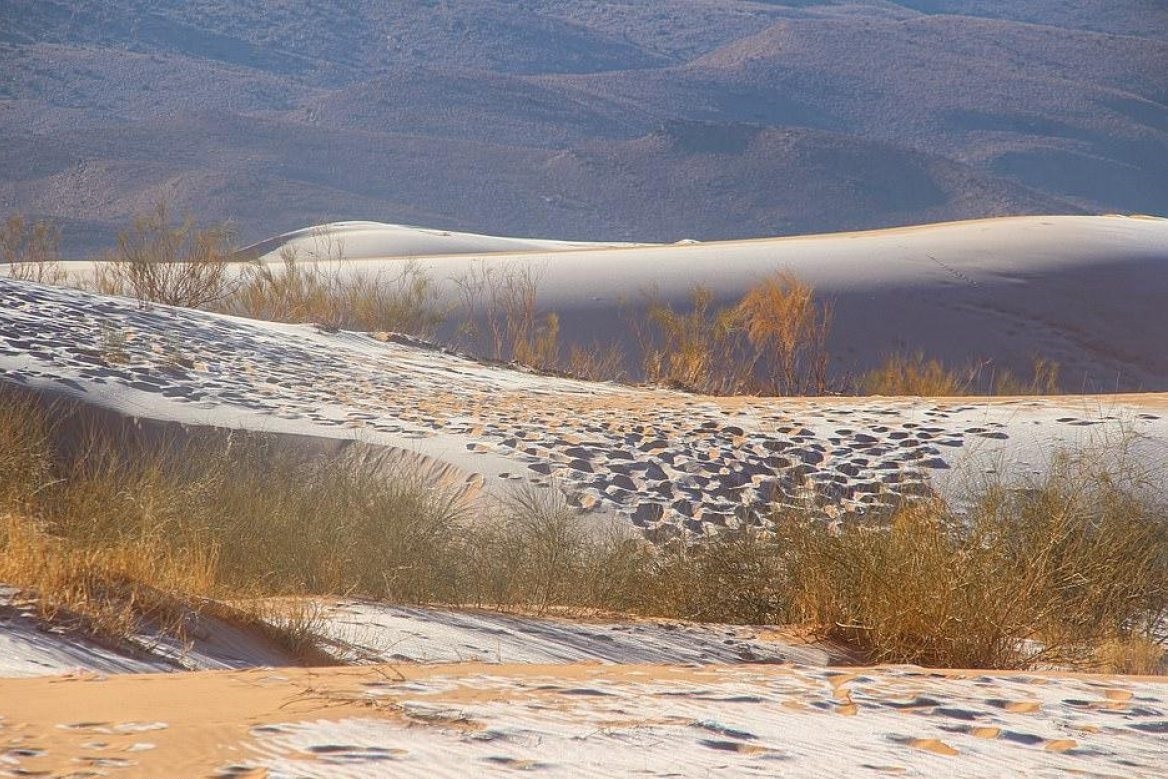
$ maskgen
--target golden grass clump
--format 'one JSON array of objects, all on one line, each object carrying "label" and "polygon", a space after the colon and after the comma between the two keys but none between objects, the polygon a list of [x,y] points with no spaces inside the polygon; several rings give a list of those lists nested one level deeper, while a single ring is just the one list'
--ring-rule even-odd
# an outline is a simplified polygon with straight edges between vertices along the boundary
[{"label": "golden grass clump", "polygon": [[98,543],[88,539],[67,538],[54,534],[44,523],[23,516],[9,515],[2,529],[2,551],[0,555],[0,581],[35,595],[36,608],[43,619],[75,627],[94,635],[132,641],[145,619],[162,632],[179,629],[183,605],[214,592],[214,548],[184,548],[158,537],[129,537]]},{"label": "golden grass clump", "polygon": [[793,619],[817,624],[826,633],[868,652],[874,660],[954,667],[1029,668],[1041,666],[1093,667],[1100,647],[1135,640],[1163,643],[1168,615],[1168,525],[1164,507],[1133,484],[1081,457],[1059,456],[1044,481],[1021,488],[998,483],[985,488],[966,517],[935,501],[903,507],[887,527],[851,523],[835,533],[820,525],[795,519],[780,523],[778,536],[789,556]]},{"label": "golden grass clump", "polygon": [[1030,378],[1026,379],[1019,377],[1009,370],[996,368],[987,360],[956,369],[946,366],[941,360],[926,358],[923,353],[918,352],[911,355],[895,354],[887,358],[881,365],[862,376],[857,383],[858,393],[866,395],[940,397],[982,394],[1008,396],[1059,394],[1060,365],[1055,361],[1040,357],[1033,358]]},{"label": "golden grass clump", "polygon": [[859,382],[860,393],[867,395],[938,397],[945,396],[955,396],[967,394],[972,383],[973,376],[949,369],[938,359],[927,359],[920,352],[908,356],[901,354],[891,355],[877,368],[864,375]]}]

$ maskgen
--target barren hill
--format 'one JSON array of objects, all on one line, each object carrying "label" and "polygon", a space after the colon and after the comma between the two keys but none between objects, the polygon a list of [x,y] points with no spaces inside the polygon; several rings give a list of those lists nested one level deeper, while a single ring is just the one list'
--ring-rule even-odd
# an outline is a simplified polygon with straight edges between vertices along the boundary
[{"label": "barren hill", "polygon": [[1168,10],[1148,0],[1103,3],[951,1],[771,2],[702,0],[684,3],[540,0],[522,2],[353,3],[344,13],[280,3],[13,1],[0,8],[0,207],[62,221],[68,253],[78,256],[105,247],[130,214],[163,197],[205,219],[235,219],[242,241],[337,218],[360,218],[508,234],[603,240],[709,239],[884,226],[943,219],[1025,213],[1168,212]]}]

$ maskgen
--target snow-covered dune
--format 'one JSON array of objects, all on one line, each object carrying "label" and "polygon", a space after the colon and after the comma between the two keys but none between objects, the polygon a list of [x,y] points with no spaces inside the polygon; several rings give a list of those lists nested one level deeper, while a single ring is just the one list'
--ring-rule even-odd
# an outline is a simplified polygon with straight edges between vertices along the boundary
[{"label": "snow-covered dune", "polygon": [[[640,370],[633,322],[643,322],[649,305],[667,303],[676,310],[688,308],[695,288],[709,289],[717,305],[735,304],[754,283],[778,271],[787,271],[814,288],[819,299],[832,305],[833,321],[828,344],[831,376],[842,382],[871,370],[893,354],[922,354],[954,368],[983,364],[1027,378],[1037,357],[1060,365],[1060,387],[1067,392],[1168,391],[1168,305],[1168,218],[1051,216],[998,218],[858,232],[702,243],[690,241],[673,244],[603,244],[495,237],[366,222],[333,223],[285,234],[240,251],[239,257],[277,264],[285,249],[318,268],[393,282],[405,273],[425,276],[435,310],[448,314],[438,339],[450,341],[467,332],[466,318],[477,320],[481,341],[462,339],[459,345],[480,356],[493,356],[485,302],[513,282],[533,285],[535,315],[557,314],[561,356],[574,347],[619,347],[633,376]],[[95,263],[69,263],[72,272],[87,277]]]},{"label": "snow-covered dune", "polygon": [[361,441],[390,451],[437,481],[495,494],[526,483],[562,489],[579,508],[601,517],[614,517],[655,539],[683,532],[703,533],[756,516],[770,502],[801,502],[813,495],[827,512],[867,512],[929,484],[950,492],[961,486],[952,474],[976,474],[988,468],[1010,468],[1023,476],[1042,471],[1056,449],[1125,443],[1150,472],[1163,476],[1168,458],[1168,402],[1163,395],[995,399],[829,398],[812,399],[707,397],[666,390],[584,382],[493,366],[410,342],[384,342],[359,333],[324,333],[309,325],[281,325],[162,306],[143,311],[131,300],[0,279],[0,381],[36,392],[63,395],[132,418],[207,428],[241,428],[321,442]]},{"label": "snow-covered dune", "polygon": [[720,304],[733,303],[760,279],[776,271],[790,271],[835,307],[829,347],[834,375],[851,376],[873,368],[891,354],[922,352],[955,367],[984,360],[1027,376],[1036,357],[1059,363],[1063,388],[1075,392],[1168,390],[1168,305],[1168,218],[1055,216],[990,219],[873,231],[723,242],[611,247],[493,238],[359,224],[329,233],[332,247],[321,244],[320,229],[282,242],[338,260],[337,267],[352,273],[394,273],[405,256],[434,283],[439,305],[456,308],[464,299],[468,281],[525,277],[535,281],[537,311],[559,315],[561,347],[616,343],[628,348],[633,340],[630,321],[642,316],[650,298],[683,309],[697,286],[709,289]]},{"label": "snow-covered dune", "polygon": [[76,775],[79,764],[130,776],[306,777],[323,778],[505,776],[519,771],[545,777],[637,776],[642,777],[782,776],[817,777],[979,777],[1029,776],[1162,777],[1168,685],[1151,678],[985,672],[937,672],[912,667],[834,668],[798,664],[717,666],[558,664],[554,665],[400,664],[365,668],[257,669],[248,671],[0,680],[0,715],[5,719],[3,764],[14,775]]},{"label": "snow-covered dune", "polygon": [[346,221],[319,225],[294,231],[259,242],[238,251],[241,257],[257,259],[264,262],[278,261],[288,252],[301,259],[313,260],[344,259],[404,258],[444,255],[514,252],[580,250],[637,245],[625,243],[601,243],[493,236],[368,221]]}]

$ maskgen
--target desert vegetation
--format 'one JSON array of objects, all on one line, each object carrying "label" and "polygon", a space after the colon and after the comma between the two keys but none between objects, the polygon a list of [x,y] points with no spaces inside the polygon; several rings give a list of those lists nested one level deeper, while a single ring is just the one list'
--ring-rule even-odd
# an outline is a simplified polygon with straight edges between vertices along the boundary
[{"label": "desert vegetation", "polygon": [[286,247],[278,262],[251,262],[232,252],[228,225],[199,226],[188,216],[177,219],[164,201],[119,233],[118,245],[92,279],[69,278],[56,258],[57,233],[50,224],[12,215],[0,230],[0,257],[13,277],[45,283],[79,283],[100,292],[135,297],[143,306],[155,303],[197,308],[271,321],[316,324],[326,329],[403,334],[431,341],[442,334],[451,345],[486,358],[592,380],[619,381],[639,380],[703,393],[781,396],[839,394],[945,396],[985,394],[1012,395],[1056,394],[1060,389],[1058,363],[1035,356],[1030,377],[1019,376],[984,359],[956,367],[917,352],[888,354],[877,368],[855,375],[830,375],[828,342],[833,318],[833,304],[789,271],[779,270],[758,280],[738,301],[716,301],[708,288],[693,287],[688,306],[676,308],[649,289],[638,292],[640,305],[626,305],[623,324],[632,335],[625,343],[561,344],[558,312],[540,310],[536,302],[541,273],[529,267],[477,267],[452,281],[457,290],[457,302],[442,303],[436,282],[416,263],[405,259],[392,271],[365,271],[345,266],[343,241],[324,228],[316,232],[307,248]]},{"label": "desert vegetation", "polygon": [[0,226],[0,265],[5,265],[7,274],[14,278],[39,283],[61,283],[66,279],[60,264],[59,251],[60,232],[56,227],[47,221],[31,222],[19,214],[12,214]]},{"label": "desert vegetation", "polygon": [[[735,528],[714,536],[655,547],[617,528],[585,525],[555,490],[530,487],[470,511],[458,494],[429,486],[375,451],[355,446],[337,453],[306,455],[258,435],[231,434],[196,441],[118,438],[102,427],[82,425],[73,406],[44,407],[13,391],[3,391],[0,405],[0,580],[34,598],[43,617],[116,640],[131,641],[145,623],[183,637],[188,613],[228,608],[253,620],[256,613],[225,606],[274,596],[356,594],[402,603],[435,603],[541,612],[551,609],[586,609],[729,623],[793,623],[852,647],[870,660],[964,667],[1023,668],[1055,666],[1153,671],[1161,669],[1168,613],[1168,509],[1134,477],[1085,456],[1062,456],[1044,480],[1020,488],[999,482],[985,484],[964,514],[938,501],[912,501],[886,516],[829,524],[789,507],[774,514],[766,528]],[[304,644],[305,621],[286,618],[276,620],[293,643]]]},{"label": "desert vegetation", "polygon": [[827,374],[828,358],[826,343],[832,315],[830,303],[815,300],[814,290],[789,272],[779,271],[758,281],[738,302],[728,306],[716,306],[709,290],[697,286],[692,292],[689,311],[679,312],[653,296],[648,296],[647,312],[643,320],[630,317],[629,326],[636,335],[643,374],[647,380],[712,394],[801,395],[825,394],[830,388]]},{"label": "desert vegetation", "polygon": [[368,332],[400,332],[424,338],[432,338],[435,328],[446,318],[435,300],[432,281],[411,262],[405,261],[395,273],[344,273],[337,267],[315,257],[303,258],[294,250],[283,251],[280,265],[248,265],[242,269],[238,286],[232,295],[217,306],[217,310],[263,320],[298,323],[314,323],[331,330],[346,329]]},{"label": "desert vegetation", "polygon": [[484,264],[453,280],[458,289],[459,304],[450,315],[457,319],[454,336],[459,345],[483,354],[490,359],[513,362],[541,369],[556,369],[560,366],[559,317],[553,312],[542,313],[537,310],[536,300],[539,278],[538,271],[525,267],[488,268]]},{"label": "desert vegetation", "polygon": [[776,536],[790,564],[790,618],[814,625],[881,660],[956,667],[1092,666],[1105,646],[1162,644],[1168,615],[1168,525],[1160,499],[1142,493],[1139,483],[1088,456],[1061,454],[1043,480],[1022,486],[985,485],[968,514],[958,515],[941,503],[906,505],[885,525],[850,524],[834,532],[819,524],[789,520]]},{"label": "desert vegetation", "polygon": [[232,233],[226,224],[200,228],[189,215],[175,223],[168,204],[160,201],[151,211],[134,217],[131,227],[119,232],[117,249],[102,267],[94,281],[96,288],[103,293],[133,296],[143,305],[154,303],[195,308],[207,307],[220,303],[232,294],[239,281],[229,265]]},{"label": "desert vegetation", "polygon": [[997,369],[988,361],[975,362],[960,368],[948,367],[941,360],[926,358],[921,352],[910,354],[894,354],[884,359],[880,366],[864,374],[857,383],[857,394],[896,396],[908,395],[930,397],[988,394],[993,395],[1032,395],[1055,394],[1059,393],[1059,364],[1041,357],[1033,358],[1030,378],[1020,378],[1007,369]]}]

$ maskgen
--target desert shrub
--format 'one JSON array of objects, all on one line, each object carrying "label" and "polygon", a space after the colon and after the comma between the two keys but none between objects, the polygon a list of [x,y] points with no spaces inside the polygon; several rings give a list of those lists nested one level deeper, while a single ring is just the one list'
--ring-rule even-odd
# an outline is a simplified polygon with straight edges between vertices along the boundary
[{"label": "desert shrub", "polygon": [[9,515],[0,531],[0,580],[35,596],[35,602],[42,619],[69,625],[95,635],[132,642],[144,619],[166,632],[180,630],[178,605],[212,592],[215,550],[195,546],[187,548],[157,533],[120,536],[101,540],[63,536],[27,515]]},{"label": "desert shrub", "polygon": [[768,372],[762,383],[766,393],[779,395],[822,394],[828,389],[826,340],[831,327],[832,311],[829,304],[815,301],[813,289],[789,272],[778,272],[751,287],[737,306],[736,313],[747,338],[754,351],[753,366],[762,365]]},{"label": "desert shrub", "polygon": [[59,242],[61,233],[50,223],[45,221],[29,222],[21,214],[12,214],[0,227],[0,265],[9,277],[38,283],[53,284],[61,283],[66,277],[60,265]]},{"label": "desert shrub", "polygon": [[788,519],[779,523],[780,542],[788,549],[795,617],[819,625],[824,632],[867,651],[873,660],[959,667],[1025,668],[1050,664],[1089,666],[1100,645],[1134,637],[1160,641],[1168,608],[1168,530],[1164,510],[1132,484],[1080,458],[1060,457],[1044,481],[1022,489],[998,483],[986,487],[967,516],[959,516],[939,502],[906,505],[887,526],[851,524],[835,530],[807,520]]},{"label": "desert shrub", "polygon": [[460,300],[456,310],[459,321],[455,330],[456,341],[462,346],[495,360],[514,362],[541,369],[556,369],[560,364],[559,319],[557,313],[539,311],[536,304],[540,271],[528,265],[491,267],[484,263],[470,269],[466,274],[454,280]]},{"label": "desert shrub", "polygon": [[[310,458],[262,441],[232,443],[232,473],[214,473],[216,502],[199,513],[200,532],[214,539],[221,548],[219,577],[233,587],[265,593],[329,593],[349,591],[406,602],[450,599],[450,582],[443,568],[458,537],[459,505],[455,495],[423,484],[376,452],[354,449],[344,454]],[[237,477],[238,472],[259,474],[279,488],[260,491]]]},{"label": "desert shrub", "polygon": [[[45,618],[67,617],[81,628],[119,640],[130,640],[144,619],[164,630],[182,631],[181,611],[201,611],[204,597],[357,591],[407,601],[456,600],[445,569],[455,556],[447,548],[459,536],[452,524],[458,513],[452,497],[396,474],[389,464],[356,451],[311,457],[273,444],[268,438],[240,434],[198,442],[130,437],[85,421],[74,406],[54,406],[50,416],[26,396],[5,390],[0,395],[0,579],[33,595]],[[51,427],[57,423],[69,428],[63,448],[54,447]]]},{"label": "desert shrub", "polygon": [[690,620],[754,624],[770,624],[786,620],[790,610],[790,586],[784,550],[774,542],[773,535],[754,528],[743,527],[725,532],[712,539],[675,543],[656,555],[649,575],[643,575],[635,590],[635,608],[640,612]]},{"label": "desert shrub", "polygon": [[715,306],[712,292],[699,286],[692,289],[689,310],[677,311],[653,294],[647,294],[644,317],[626,314],[639,354],[644,379],[711,394],[793,395],[828,392],[828,355],[826,344],[832,318],[831,305],[815,299],[813,289],[788,272],[778,272],[752,286],[738,303],[730,306]]},{"label": "desert shrub", "polygon": [[726,375],[725,366],[733,366],[736,361],[729,357],[736,322],[733,309],[713,307],[713,294],[707,289],[699,286],[692,289],[689,311],[676,311],[666,302],[649,296],[644,322],[633,322],[641,352],[642,371],[646,380],[704,392],[731,392],[742,377]]},{"label": "desert shrub", "polygon": [[1041,357],[1033,358],[1031,375],[1029,379],[1020,379],[1008,370],[995,371],[992,380],[992,394],[1009,396],[1032,395],[1047,395],[1058,394],[1060,390],[1059,378],[1060,367],[1057,362]]},{"label": "desert shrub", "polygon": [[920,396],[954,396],[967,394],[977,370],[957,371],[949,369],[938,359],[927,359],[921,352],[910,355],[896,354],[889,357],[877,368],[864,375],[859,383],[861,394],[897,396],[909,395]]},{"label": "desert shrub", "polygon": [[249,268],[245,279],[225,307],[229,311],[255,319],[296,323],[315,322],[326,324],[340,321],[340,306],[334,303],[332,291],[336,281],[327,277],[315,266],[301,262],[296,252],[289,249],[281,253],[282,266],[263,264]]},{"label": "desert shrub", "polygon": [[438,304],[432,281],[413,261],[402,261],[394,273],[347,272],[333,262],[324,262],[311,255],[306,260],[294,248],[281,252],[281,262],[253,265],[248,268],[237,290],[217,308],[256,319],[296,323],[315,323],[329,329],[348,329],[369,332],[398,332],[429,338],[445,318],[445,313]]},{"label": "desert shrub", "polygon": [[134,217],[131,227],[119,233],[117,250],[102,267],[95,282],[96,289],[108,294],[132,295],[143,305],[154,303],[194,308],[207,307],[222,301],[232,293],[238,283],[238,273],[232,262],[231,231],[224,225],[199,228],[189,216],[176,223],[172,219],[169,206],[161,201],[152,211]]}]

